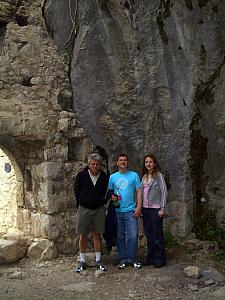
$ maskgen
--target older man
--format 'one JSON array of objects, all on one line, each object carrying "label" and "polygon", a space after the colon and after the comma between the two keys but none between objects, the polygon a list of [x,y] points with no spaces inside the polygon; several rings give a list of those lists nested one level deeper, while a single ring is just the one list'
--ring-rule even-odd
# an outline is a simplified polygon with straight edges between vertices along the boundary
[{"label": "older man", "polygon": [[100,170],[101,160],[101,156],[96,153],[92,153],[88,158],[88,166],[78,173],[76,177],[75,184],[75,193],[77,204],[78,211],[77,212],[77,226],[76,231],[80,236],[79,240],[80,260],[80,264],[76,267],[76,272],[80,273],[82,271],[86,269],[85,255],[87,246],[87,239],[89,232],[92,232],[93,236],[94,247],[96,256],[96,264],[97,268],[101,270],[106,271],[106,267],[101,261],[101,235],[104,231],[105,227],[105,209],[104,205],[106,202],[106,195],[108,183],[108,177],[104,172]]}]

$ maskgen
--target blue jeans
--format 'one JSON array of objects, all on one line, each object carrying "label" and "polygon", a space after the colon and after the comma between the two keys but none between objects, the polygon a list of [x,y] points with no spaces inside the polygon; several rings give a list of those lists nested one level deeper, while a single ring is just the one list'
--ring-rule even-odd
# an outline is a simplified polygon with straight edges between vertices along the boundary
[{"label": "blue jeans", "polygon": [[120,263],[131,262],[135,262],[136,258],[137,250],[138,232],[137,225],[137,220],[133,215],[133,211],[128,211],[130,212],[117,212],[117,247],[119,255],[119,259]]}]

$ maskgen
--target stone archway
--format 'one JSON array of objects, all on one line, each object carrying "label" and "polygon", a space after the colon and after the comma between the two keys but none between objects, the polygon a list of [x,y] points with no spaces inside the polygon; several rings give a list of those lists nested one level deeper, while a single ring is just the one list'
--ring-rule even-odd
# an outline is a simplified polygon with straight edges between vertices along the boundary
[{"label": "stone archway", "polygon": [[0,146],[0,183],[1,181],[0,188],[0,234],[5,234],[10,230],[8,229],[17,228],[18,203],[20,203],[22,198],[23,188],[23,183],[22,174],[17,164],[15,159],[4,147]]}]

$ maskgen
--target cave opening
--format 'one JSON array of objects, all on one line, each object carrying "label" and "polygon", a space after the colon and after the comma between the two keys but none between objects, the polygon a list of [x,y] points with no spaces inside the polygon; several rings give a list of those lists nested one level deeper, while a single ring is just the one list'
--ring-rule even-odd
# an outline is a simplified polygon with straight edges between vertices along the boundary
[{"label": "cave opening", "polygon": [[28,26],[28,16],[17,15],[16,18],[17,24],[20,26]]}]

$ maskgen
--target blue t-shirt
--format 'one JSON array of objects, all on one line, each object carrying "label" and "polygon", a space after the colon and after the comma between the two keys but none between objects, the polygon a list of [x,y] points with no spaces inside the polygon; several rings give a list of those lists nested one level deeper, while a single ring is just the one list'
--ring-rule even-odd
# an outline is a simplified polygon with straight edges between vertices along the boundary
[{"label": "blue t-shirt", "polygon": [[140,188],[140,181],[139,177],[137,173],[132,171],[126,171],[128,172],[124,173],[117,172],[111,175],[109,179],[109,189],[114,191],[115,194],[118,191],[121,196],[120,205],[119,209],[118,207],[116,212],[126,212],[134,210],[136,206],[136,190]]}]

